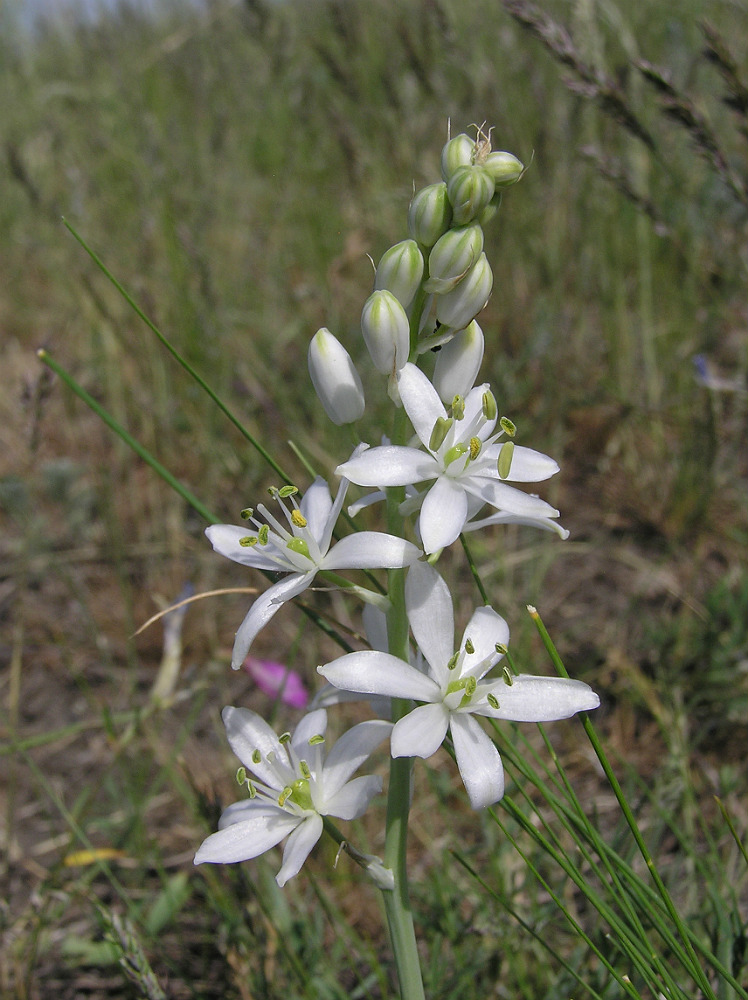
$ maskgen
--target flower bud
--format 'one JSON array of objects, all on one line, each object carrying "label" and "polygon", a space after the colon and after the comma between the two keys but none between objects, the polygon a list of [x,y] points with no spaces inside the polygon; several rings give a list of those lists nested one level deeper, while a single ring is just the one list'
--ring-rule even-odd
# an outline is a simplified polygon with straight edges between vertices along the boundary
[{"label": "flower bud", "polygon": [[358,420],[363,414],[365,406],[364,394],[361,380],[349,354],[336,338],[325,328],[321,328],[311,340],[308,352],[308,364],[310,376],[316,392],[329,418],[338,426]]},{"label": "flower bud", "polygon": [[436,183],[423,188],[416,193],[410,203],[408,211],[408,232],[412,239],[426,247],[431,247],[450,226],[452,215],[452,209],[447,194],[447,187],[445,183]]},{"label": "flower bud", "polygon": [[420,284],[424,268],[423,257],[415,241],[410,239],[401,242],[388,249],[382,257],[376,270],[375,281],[375,290],[389,290],[405,309],[410,305]]},{"label": "flower bud", "polygon": [[363,336],[375,367],[383,374],[391,374],[395,371],[399,371],[408,360],[410,343],[408,318],[403,307],[394,295],[386,290],[377,290],[369,297],[363,307],[361,323]]},{"label": "flower bud", "polygon": [[458,284],[476,261],[483,249],[483,233],[478,223],[451,229],[436,242],[429,255],[429,277],[424,286],[426,291],[442,294],[448,292]]},{"label": "flower bud", "polygon": [[484,307],[491,293],[493,282],[493,275],[485,253],[481,253],[478,259],[463,280],[451,291],[437,297],[436,315],[439,322],[446,326],[461,329],[467,326],[470,322]]},{"label": "flower bud", "polygon": [[497,214],[501,204],[502,198],[502,194],[500,190],[496,190],[490,202],[483,210],[477,218],[477,222],[483,227],[489,224]]},{"label": "flower bud", "polygon": [[450,177],[447,183],[448,196],[453,210],[453,220],[458,225],[465,224],[478,216],[490,202],[495,190],[494,181],[484,168],[480,166],[460,166]]},{"label": "flower bud", "polygon": [[518,158],[506,151],[495,151],[488,154],[483,164],[484,168],[491,177],[497,188],[506,187],[517,182],[524,171],[524,166]]},{"label": "flower bud", "polygon": [[484,350],[484,339],[482,330],[474,319],[465,329],[458,331],[452,339],[439,350],[432,382],[443,402],[448,405],[456,395],[466,396],[473,386],[482,361]]},{"label": "flower bud", "polygon": [[441,158],[441,171],[443,179],[448,182],[450,178],[459,167],[472,165],[475,147],[475,143],[467,134],[462,133],[449,140],[442,149]]}]

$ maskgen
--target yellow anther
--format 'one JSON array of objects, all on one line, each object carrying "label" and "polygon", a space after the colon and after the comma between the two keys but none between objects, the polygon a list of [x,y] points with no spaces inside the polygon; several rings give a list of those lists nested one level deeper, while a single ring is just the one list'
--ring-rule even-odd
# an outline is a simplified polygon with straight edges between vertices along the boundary
[{"label": "yellow anther", "polygon": [[475,460],[480,453],[482,447],[482,443],[479,438],[475,437],[471,437],[469,444],[469,452],[471,460]]},{"label": "yellow anther", "polygon": [[294,525],[299,528],[305,528],[307,525],[307,519],[304,517],[299,509],[296,508],[291,511],[291,520]]}]

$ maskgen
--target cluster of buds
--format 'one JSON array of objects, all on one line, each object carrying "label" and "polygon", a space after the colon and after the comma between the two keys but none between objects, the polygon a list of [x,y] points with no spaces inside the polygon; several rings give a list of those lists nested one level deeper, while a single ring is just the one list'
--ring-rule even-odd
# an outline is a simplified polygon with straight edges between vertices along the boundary
[{"label": "cluster of buds", "polygon": [[[519,181],[525,167],[511,152],[492,151],[490,135],[479,128],[475,140],[463,133],[447,141],[441,156],[442,182],[425,186],[414,195],[408,210],[409,239],[396,243],[385,252],[375,269],[374,290],[363,306],[361,321],[362,335],[376,371],[389,377],[390,395],[397,400],[396,378],[405,364],[431,348],[446,348],[437,363],[434,381],[441,398],[448,403],[456,394],[465,394],[474,383],[484,350],[483,334],[475,319],[488,302],[493,286],[493,274],[484,250],[483,226],[498,212],[502,189]],[[321,328],[311,342],[308,359],[312,382],[329,418],[337,424],[352,423],[364,415],[365,399],[361,380],[349,354],[327,328]],[[417,327],[412,323],[416,303]]]}]

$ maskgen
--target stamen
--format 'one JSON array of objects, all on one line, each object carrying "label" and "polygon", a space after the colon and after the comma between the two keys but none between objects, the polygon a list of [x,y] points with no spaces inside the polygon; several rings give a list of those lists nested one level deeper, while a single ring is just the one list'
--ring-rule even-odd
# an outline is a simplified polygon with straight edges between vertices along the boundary
[{"label": "stamen", "polygon": [[252,753],[252,762],[255,764],[260,764],[262,759],[260,750],[256,748]]},{"label": "stamen", "polygon": [[487,701],[491,708],[497,710],[500,708],[499,701],[493,693],[488,693],[487,697]]},{"label": "stamen", "polygon": [[280,488],[277,492],[278,497],[283,498],[291,497],[296,495],[299,491],[297,487],[289,484],[284,486]]},{"label": "stamen", "polygon": [[452,402],[451,409],[453,415],[456,420],[460,420],[464,418],[465,410],[465,404],[464,397],[459,395],[455,395]]},{"label": "stamen", "polygon": [[510,474],[514,448],[514,442],[510,441],[502,445],[501,450],[499,454],[497,466],[499,477],[503,480],[507,479]]},{"label": "stamen", "polygon": [[299,761],[299,767],[302,774],[305,779],[308,780],[312,777],[310,769],[307,762],[303,759]]},{"label": "stamen", "polygon": [[495,649],[498,654],[502,656],[508,652],[508,647],[502,643],[495,643]]},{"label": "stamen", "polygon": [[471,437],[469,444],[469,451],[471,460],[475,460],[480,453],[482,447],[482,443],[479,438],[475,437]]},{"label": "stamen", "polygon": [[278,799],[279,806],[283,807],[288,798],[293,794],[293,788],[290,786],[286,786],[281,793]]},{"label": "stamen", "polygon": [[429,441],[429,450],[436,451],[444,441],[453,423],[452,418],[446,417],[438,417],[434,425]]},{"label": "stamen", "polygon": [[269,528],[267,524],[263,524],[259,529],[258,534],[259,541],[261,545],[265,545],[268,543],[269,535]]},{"label": "stamen", "polygon": [[458,651],[454,653],[447,663],[447,669],[450,671],[454,669],[457,665],[460,654],[458,649]]},{"label": "stamen", "polygon": [[291,513],[291,519],[294,525],[299,528],[303,528],[307,527],[307,519],[303,516],[301,512],[298,508],[294,508]]},{"label": "stamen", "polygon": [[507,665],[503,665],[503,673],[504,683],[508,686],[512,686],[514,682],[513,677]]},{"label": "stamen", "polygon": [[470,638],[467,638],[465,642],[465,650],[467,654],[472,655],[475,653],[475,648],[473,643]]},{"label": "stamen", "polygon": [[291,743],[291,735],[289,732],[285,732],[278,737],[280,743],[285,745]]},{"label": "stamen", "polygon": [[239,539],[239,544],[243,547],[251,547],[257,544],[258,540],[258,536],[245,536]]},{"label": "stamen", "polygon": [[252,517],[254,512],[253,508],[244,508],[240,513],[241,518],[248,521]]},{"label": "stamen", "polygon": [[502,416],[499,422],[501,427],[509,438],[514,438],[517,429],[515,424],[509,418]]},{"label": "stamen", "polygon": [[489,421],[493,421],[496,419],[498,411],[495,398],[490,390],[487,390],[482,397],[482,410],[485,420]]},{"label": "stamen", "polygon": [[324,743],[325,739],[322,734],[317,734],[309,738],[308,742],[310,746],[316,746]]},{"label": "stamen", "polygon": [[236,776],[236,780],[239,785],[243,785],[247,779],[247,775],[246,768],[241,766],[237,769]]}]

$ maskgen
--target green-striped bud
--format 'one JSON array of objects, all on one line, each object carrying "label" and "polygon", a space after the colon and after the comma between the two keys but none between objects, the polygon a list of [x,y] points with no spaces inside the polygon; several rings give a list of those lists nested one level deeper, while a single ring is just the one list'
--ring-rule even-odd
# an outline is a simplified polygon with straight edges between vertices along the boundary
[{"label": "green-striped bud", "polygon": [[430,293],[444,294],[456,287],[476,261],[483,250],[483,232],[478,223],[451,229],[442,236],[433,247],[429,255],[429,278],[424,284],[425,290]]},{"label": "green-striped bud", "polygon": [[374,291],[367,300],[363,308],[361,321],[362,333],[373,362],[378,371],[388,375],[400,370],[408,359],[410,343],[408,318],[403,307],[395,296],[387,290]]},{"label": "green-striped bud", "polygon": [[315,334],[310,343],[308,354],[308,368],[315,391],[329,418],[338,426],[356,421],[364,414],[365,400],[361,380],[350,356],[343,346],[324,326]]},{"label": "green-striped bud", "polygon": [[506,151],[493,151],[487,156],[483,164],[484,168],[489,174],[497,188],[507,187],[517,182],[524,171],[524,166],[516,156]]},{"label": "green-striped bud", "polygon": [[443,295],[437,297],[436,314],[438,319],[443,325],[459,329],[465,328],[485,306],[491,293],[493,282],[493,275],[485,253],[481,253],[478,259],[462,281],[455,288]]},{"label": "green-striped bud", "polygon": [[475,141],[465,133],[461,133],[448,141],[442,149],[441,158],[441,172],[443,178],[447,183],[458,168],[472,165],[475,148]]},{"label": "green-striped bud", "polygon": [[408,211],[408,230],[410,237],[422,246],[431,247],[449,227],[452,219],[452,209],[447,193],[446,183],[434,183],[418,191],[411,200]]},{"label": "green-striped bud", "polygon": [[448,405],[455,395],[466,396],[474,384],[484,355],[484,339],[482,330],[474,319],[464,330],[458,331],[452,339],[442,347],[438,354],[432,382],[443,402]]},{"label": "green-striped bud", "polygon": [[448,196],[452,205],[454,222],[458,225],[467,223],[479,216],[489,204],[494,194],[495,188],[494,181],[484,168],[480,166],[461,166],[450,177],[447,183]]},{"label": "green-striped bud", "polygon": [[502,199],[502,191],[496,190],[491,200],[479,215],[477,219],[478,223],[484,227],[490,223],[498,213]]},{"label": "green-striped bud", "polygon": [[375,281],[375,290],[389,290],[406,310],[410,304],[418,289],[423,275],[424,261],[417,244],[412,238],[396,244],[387,250],[383,255],[376,270]]}]

